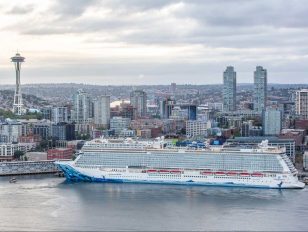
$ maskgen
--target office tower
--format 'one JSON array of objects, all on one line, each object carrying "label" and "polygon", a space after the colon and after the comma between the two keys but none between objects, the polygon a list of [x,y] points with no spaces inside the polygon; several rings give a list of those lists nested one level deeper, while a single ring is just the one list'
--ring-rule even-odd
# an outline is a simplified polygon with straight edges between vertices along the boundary
[{"label": "office tower", "polygon": [[180,108],[184,110],[188,110],[187,111],[188,120],[196,120],[197,118],[197,107],[196,105],[186,104],[184,105],[180,105]]},{"label": "office tower", "polygon": [[15,66],[16,78],[16,84],[14,96],[13,111],[16,115],[22,115],[24,111],[23,106],[22,96],[20,82],[20,77],[21,63],[24,62],[25,58],[20,56],[20,54],[19,53],[15,53],[17,54],[13,57],[11,57],[11,61],[13,62]]},{"label": "office tower", "polygon": [[174,102],[176,101],[169,98],[167,98],[162,100],[161,99],[159,108],[160,110],[160,117],[163,119],[167,119],[171,116],[173,108],[174,108],[176,102]]},{"label": "office tower", "polygon": [[236,111],[236,72],[234,71],[234,67],[230,66],[228,66],[224,72],[223,75],[223,107],[224,111]]},{"label": "office tower", "polygon": [[75,124],[71,124],[63,122],[62,122],[54,125],[52,125],[52,138],[56,139],[57,140],[67,140],[69,141],[74,140],[76,139],[75,134]]},{"label": "office tower", "polygon": [[138,118],[146,116],[147,110],[147,95],[144,91],[140,90],[136,90],[132,92],[131,91],[130,98],[130,104],[133,106],[134,110],[134,118]]},{"label": "office tower", "polygon": [[73,99],[73,103],[72,116],[71,114],[72,119],[70,119],[78,124],[82,124],[90,122],[93,116],[93,105],[90,97],[87,93],[82,90],[78,90],[76,94],[74,94]]},{"label": "office tower", "polygon": [[268,136],[275,136],[280,134],[282,127],[282,114],[280,110],[274,109],[267,109],[263,111],[263,118],[262,116],[263,122],[263,135]]},{"label": "office tower", "polygon": [[66,107],[54,107],[56,108],[52,108],[51,113],[51,121],[57,124],[58,123],[64,122],[68,122],[68,108]]},{"label": "office tower", "polygon": [[308,119],[308,89],[304,89],[296,91],[296,110],[296,114],[300,116],[302,120],[303,119]]},{"label": "office tower", "polygon": [[99,126],[101,126],[105,128],[107,128],[109,127],[110,119],[110,96],[99,96],[94,102],[94,123]]},{"label": "office tower", "polygon": [[266,108],[267,96],[267,71],[265,68],[264,70],[262,66],[257,66],[255,71],[254,74],[254,110],[257,112],[261,112]]}]

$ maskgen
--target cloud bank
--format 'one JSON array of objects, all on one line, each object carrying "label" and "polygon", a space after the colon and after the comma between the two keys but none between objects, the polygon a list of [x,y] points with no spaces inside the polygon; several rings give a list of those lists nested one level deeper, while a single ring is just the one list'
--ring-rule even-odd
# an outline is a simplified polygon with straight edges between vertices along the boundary
[{"label": "cloud bank", "polygon": [[154,0],[48,0],[44,1],[36,0],[3,0],[0,4],[0,42],[3,46],[0,56],[0,73],[1,83],[14,83],[14,70],[8,59],[18,50],[27,58],[23,67],[22,83],[74,82],[81,83],[110,84],[167,84],[171,82],[200,84],[221,83],[225,66],[233,65],[238,73],[238,82],[252,82],[252,77],[255,66],[261,65],[268,69],[269,82],[284,83],[308,83],[308,61],[308,18],[306,14],[308,7],[305,0],[214,0]]}]

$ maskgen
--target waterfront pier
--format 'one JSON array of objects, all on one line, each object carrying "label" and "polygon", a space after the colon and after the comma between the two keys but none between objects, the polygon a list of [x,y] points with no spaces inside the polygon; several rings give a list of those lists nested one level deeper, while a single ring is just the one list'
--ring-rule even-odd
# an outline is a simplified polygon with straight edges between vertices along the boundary
[{"label": "waterfront pier", "polygon": [[20,175],[41,174],[56,173],[60,172],[60,171],[54,163],[55,162],[51,160],[47,160],[45,161],[26,161],[6,162],[0,162],[0,176]]}]

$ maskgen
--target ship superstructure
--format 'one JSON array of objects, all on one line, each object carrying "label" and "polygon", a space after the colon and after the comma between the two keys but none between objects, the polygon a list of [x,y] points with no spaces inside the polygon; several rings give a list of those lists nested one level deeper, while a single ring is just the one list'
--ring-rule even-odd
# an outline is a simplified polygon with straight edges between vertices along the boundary
[{"label": "ship superstructure", "polygon": [[130,139],[122,140],[115,140],[97,139],[86,143],[76,160],[68,162],[56,162],[63,171],[68,180],[77,181],[112,182],[156,183],[173,184],[202,185],[231,186],[273,188],[303,188],[304,184],[298,180],[297,171],[285,153],[285,149],[277,147],[269,147],[266,141],[262,142],[257,148],[251,149],[234,148],[219,146],[208,146],[202,149],[182,148],[167,146],[163,138],[159,138],[152,141],[138,141]]}]

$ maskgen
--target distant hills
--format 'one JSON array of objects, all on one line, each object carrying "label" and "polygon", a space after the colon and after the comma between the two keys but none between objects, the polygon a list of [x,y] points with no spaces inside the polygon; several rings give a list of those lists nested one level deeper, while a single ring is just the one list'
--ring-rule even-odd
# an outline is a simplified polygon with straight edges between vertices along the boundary
[{"label": "distant hills", "polygon": [[[49,104],[47,100],[41,98],[31,94],[23,94],[23,101],[24,105],[28,108],[38,108],[43,106],[47,104],[48,105]],[[13,102],[14,96],[14,91],[12,90],[6,89],[4,90],[0,90],[0,108],[7,110],[12,109]]]},{"label": "distant hills", "polygon": [[[31,108],[35,108],[46,105],[67,105],[79,88],[84,90],[94,97],[107,94],[111,96],[111,100],[128,99],[131,91],[137,89],[144,89],[147,93],[150,100],[155,95],[163,96],[170,91],[170,85],[143,85],[135,86],[121,85],[123,86],[115,85],[101,85],[70,83],[57,83],[55,84],[28,84],[22,85],[22,92],[24,95],[24,102],[27,107]],[[184,84],[186,85],[177,85],[177,95],[182,95],[184,100],[189,95],[193,95],[197,94],[194,98],[198,98],[202,95],[215,96],[219,102],[222,89],[222,84],[201,85]],[[5,106],[11,108],[13,99],[15,85],[0,85],[0,103],[2,107]],[[268,86],[269,90],[273,89],[293,89],[308,88],[308,84],[283,84],[269,83]],[[247,91],[253,91],[253,83],[238,83],[238,92]]]}]

